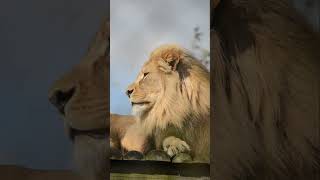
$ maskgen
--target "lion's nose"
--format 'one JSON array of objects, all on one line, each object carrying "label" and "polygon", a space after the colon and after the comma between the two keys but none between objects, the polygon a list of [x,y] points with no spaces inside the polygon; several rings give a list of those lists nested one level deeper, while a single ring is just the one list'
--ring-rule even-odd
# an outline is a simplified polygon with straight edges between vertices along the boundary
[{"label": "lion's nose", "polygon": [[129,98],[130,98],[131,93],[132,95],[133,89],[128,89],[126,93]]},{"label": "lion's nose", "polygon": [[72,88],[68,90],[58,90],[60,89],[53,91],[53,93],[49,96],[49,100],[64,116],[65,112],[65,108],[66,104],[67,104],[74,94],[75,92],[75,88]]}]

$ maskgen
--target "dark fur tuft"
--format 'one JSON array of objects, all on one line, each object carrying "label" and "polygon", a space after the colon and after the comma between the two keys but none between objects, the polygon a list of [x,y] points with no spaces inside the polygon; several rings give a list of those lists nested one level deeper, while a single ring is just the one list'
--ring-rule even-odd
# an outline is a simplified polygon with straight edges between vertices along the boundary
[{"label": "dark fur tuft", "polygon": [[211,34],[213,87],[212,101],[214,106],[213,118],[213,143],[211,147],[213,178],[217,180],[278,180],[295,179],[300,180],[319,179],[320,170],[319,166],[320,136],[320,64],[319,35],[311,30],[286,0],[222,0],[214,11]]}]

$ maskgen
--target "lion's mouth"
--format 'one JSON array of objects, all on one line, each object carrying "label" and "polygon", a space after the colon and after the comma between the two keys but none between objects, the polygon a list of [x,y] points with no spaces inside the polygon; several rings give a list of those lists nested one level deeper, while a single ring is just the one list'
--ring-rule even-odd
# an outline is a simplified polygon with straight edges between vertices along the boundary
[{"label": "lion's mouth", "polygon": [[87,130],[80,130],[70,127],[68,129],[68,134],[71,140],[74,141],[75,137],[81,135],[89,136],[90,137],[96,139],[106,139],[108,136],[108,132],[106,128],[97,129]]},{"label": "lion's mouth", "polygon": [[131,104],[132,106],[137,105],[145,105],[151,103],[147,101],[142,101],[144,102],[131,102]]}]

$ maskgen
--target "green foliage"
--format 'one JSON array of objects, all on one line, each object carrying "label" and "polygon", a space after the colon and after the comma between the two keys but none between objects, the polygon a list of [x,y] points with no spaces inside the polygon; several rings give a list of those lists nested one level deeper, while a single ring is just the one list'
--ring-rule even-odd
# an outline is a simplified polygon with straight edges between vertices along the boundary
[{"label": "green foliage", "polygon": [[201,32],[199,27],[198,26],[194,28],[194,33],[192,41],[192,49],[191,49],[193,54],[199,59],[202,64],[206,66],[209,71],[210,69],[210,51],[207,49],[202,47],[202,37],[203,33]]}]

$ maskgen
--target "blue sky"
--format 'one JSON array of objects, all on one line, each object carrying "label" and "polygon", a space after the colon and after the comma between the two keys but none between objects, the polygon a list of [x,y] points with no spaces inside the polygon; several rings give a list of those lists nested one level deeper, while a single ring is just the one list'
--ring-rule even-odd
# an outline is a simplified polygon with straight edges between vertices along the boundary
[{"label": "blue sky", "polygon": [[110,71],[110,79],[111,95],[110,110],[112,113],[125,114],[131,114],[131,109],[130,104],[125,92],[126,88],[136,77],[142,65],[147,59],[151,51],[162,44],[169,43],[177,43],[186,48],[191,50],[194,32],[194,27],[199,27],[202,34],[201,48],[209,49],[210,45],[209,32],[209,5],[209,0],[145,0],[111,0],[110,9],[111,21],[110,28],[111,26]]}]

